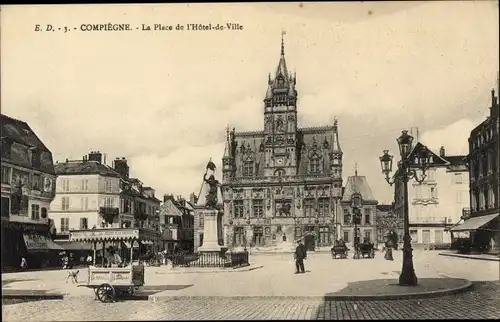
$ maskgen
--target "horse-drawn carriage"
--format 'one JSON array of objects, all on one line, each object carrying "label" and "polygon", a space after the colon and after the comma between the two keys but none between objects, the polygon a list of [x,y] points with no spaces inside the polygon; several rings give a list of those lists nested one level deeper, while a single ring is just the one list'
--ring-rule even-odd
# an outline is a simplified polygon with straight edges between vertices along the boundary
[{"label": "horse-drawn carriage", "polygon": [[349,248],[343,243],[336,242],[334,246],[331,249],[332,258],[335,259],[339,258],[344,259],[346,259],[348,255]]},{"label": "horse-drawn carriage", "polygon": [[[88,280],[86,285],[78,285],[93,289],[97,298],[102,302],[113,302],[117,296],[131,295],[142,286],[144,285],[144,265],[137,260],[134,263],[133,256],[133,246],[135,242],[140,243],[144,241],[151,242],[157,242],[159,237],[157,232],[149,229],[128,228],[106,229],[79,230],[70,232],[70,240],[79,242],[94,243],[94,250],[93,265],[88,268]],[[104,252],[106,242],[110,243],[123,242],[130,244],[130,259],[124,267],[108,267],[116,265],[105,265],[105,256],[102,257],[102,267],[96,267],[96,249],[97,243],[102,243],[102,249]]]},{"label": "horse-drawn carriage", "polygon": [[359,254],[360,253],[362,258],[374,258],[375,256],[375,248],[373,243],[369,242],[363,242],[358,245]]}]

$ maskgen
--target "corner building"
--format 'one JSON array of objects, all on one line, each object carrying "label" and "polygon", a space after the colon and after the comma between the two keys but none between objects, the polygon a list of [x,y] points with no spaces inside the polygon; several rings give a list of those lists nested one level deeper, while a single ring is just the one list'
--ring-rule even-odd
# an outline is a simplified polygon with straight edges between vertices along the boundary
[{"label": "corner building", "polygon": [[296,76],[289,73],[285,59],[283,41],[281,47],[281,54],[274,78],[269,75],[268,85],[263,104],[264,129],[260,131],[244,132],[228,131],[225,151],[223,158],[223,185],[224,213],[223,220],[225,244],[230,247],[249,246],[255,249],[273,248],[293,243],[295,239],[303,238],[306,246],[310,250],[324,246],[330,246],[336,238],[336,218],[342,191],[342,151],[339,144],[337,121],[331,126],[304,128],[297,128],[297,103]]}]

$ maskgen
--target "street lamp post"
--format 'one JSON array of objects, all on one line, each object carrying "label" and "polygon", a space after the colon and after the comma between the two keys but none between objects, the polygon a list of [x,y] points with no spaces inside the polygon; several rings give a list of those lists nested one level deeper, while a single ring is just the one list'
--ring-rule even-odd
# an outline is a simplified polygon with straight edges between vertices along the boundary
[{"label": "street lamp post", "polygon": [[[403,258],[402,271],[399,278],[399,286],[417,286],[417,279],[414,268],[412,254],[411,239],[409,231],[409,216],[408,193],[408,183],[411,179],[415,179],[419,183],[423,182],[426,176],[426,171],[430,166],[430,154],[428,149],[424,146],[420,151],[416,151],[415,155],[411,160],[409,157],[412,147],[413,138],[405,129],[397,140],[399,147],[401,159],[398,163],[398,168],[391,180],[390,174],[392,171],[392,164],[393,156],[389,154],[389,150],[383,150],[384,154],[379,158],[381,163],[382,172],[385,176],[386,181],[392,186],[397,181],[402,182],[403,186],[404,210],[404,231]],[[421,170],[422,174],[419,179],[416,169]]]},{"label": "street lamp post", "polygon": [[351,203],[352,209],[353,215],[352,213],[354,224],[354,252],[353,259],[360,259],[359,247],[358,238],[358,229],[357,225],[360,218],[360,210],[362,207],[362,197],[360,193],[356,192],[351,195]]}]

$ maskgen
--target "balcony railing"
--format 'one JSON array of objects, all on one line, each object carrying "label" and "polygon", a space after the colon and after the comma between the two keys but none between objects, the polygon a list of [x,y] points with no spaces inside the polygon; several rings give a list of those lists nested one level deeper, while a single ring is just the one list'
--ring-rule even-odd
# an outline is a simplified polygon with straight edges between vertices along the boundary
[{"label": "balcony railing", "polygon": [[414,218],[410,218],[410,223],[415,224],[419,223],[424,224],[446,224],[447,222],[447,217],[416,217]]},{"label": "balcony railing", "polygon": [[102,215],[118,215],[119,213],[119,208],[111,207],[100,207],[99,209],[99,213]]}]

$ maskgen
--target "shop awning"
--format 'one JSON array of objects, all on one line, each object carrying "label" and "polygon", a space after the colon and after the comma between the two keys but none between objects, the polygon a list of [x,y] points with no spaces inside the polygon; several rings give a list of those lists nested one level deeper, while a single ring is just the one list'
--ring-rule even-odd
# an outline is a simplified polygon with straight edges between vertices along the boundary
[{"label": "shop awning", "polygon": [[[68,250],[93,250],[93,245],[91,244],[86,243],[82,243],[67,241],[53,241],[59,246],[63,248],[61,249]],[[102,248],[102,245],[97,244],[98,248]]]},{"label": "shop awning", "polygon": [[63,250],[63,248],[57,244],[53,242],[48,233],[38,232],[24,232],[23,237],[28,251],[36,251],[59,250]]},{"label": "shop awning", "polygon": [[498,214],[490,214],[492,215],[487,215],[483,216],[475,217],[468,219],[463,223],[457,226],[450,229],[451,232],[469,231],[476,230],[487,224],[500,215]]},{"label": "shop awning", "polygon": [[[129,242],[122,242],[126,248],[130,249],[131,247],[131,243]],[[139,246],[137,242],[138,241],[134,241],[133,246],[134,248],[138,248]]]}]

